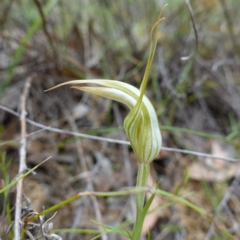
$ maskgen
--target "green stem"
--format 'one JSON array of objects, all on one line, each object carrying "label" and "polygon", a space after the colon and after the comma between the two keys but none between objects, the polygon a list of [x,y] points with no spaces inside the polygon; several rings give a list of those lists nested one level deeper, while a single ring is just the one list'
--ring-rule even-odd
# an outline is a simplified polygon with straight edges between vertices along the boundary
[{"label": "green stem", "polygon": [[[143,212],[145,196],[145,192],[143,192],[136,195],[136,207],[137,209],[135,225],[134,226],[132,236],[132,240],[139,240],[141,236],[142,227],[144,219],[145,216],[144,216]],[[137,180],[136,187],[146,187],[148,177],[150,170],[150,164],[148,163],[141,163],[138,170]]]}]

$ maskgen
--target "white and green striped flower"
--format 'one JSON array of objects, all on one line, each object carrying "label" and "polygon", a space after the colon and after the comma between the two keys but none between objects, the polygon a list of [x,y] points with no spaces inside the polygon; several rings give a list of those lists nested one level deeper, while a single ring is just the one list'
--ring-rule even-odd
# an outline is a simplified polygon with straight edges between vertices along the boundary
[{"label": "white and green striped flower", "polygon": [[[138,159],[142,163],[150,163],[157,155],[161,149],[162,141],[157,117],[154,109],[148,98],[144,95],[155,53],[157,41],[157,25],[163,19],[159,17],[158,21],[154,25],[151,32],[151,38],[150,53],[147,64],[146,69],[140,89],[140,90],[129,84],[120,81],[112,80],[95,79],[85,80],[75,80],[63,83],[47,90],[48,91],[61,86],[72,84],[74,88],[103,97],[120,102],[126,105],[130,110],[124,121],[124,127],[131,145]],[[153,34],[155,34],[154,40],[154,44],[152,44],[153,38]],[[90,85],[95,83],[95,86]]]},{"label": "white and green striped flower", "polygon": [[[63,83],[54,87],[49,90],[62,86],[72,84],[70,85],[74,85],[73,88],[100,96],[120,102],[126,105],[130,110],[124,121],[124,128],[127,134],[129,140],[134,151],[140,162],[146,163],[152,161],[156,156],[159,152],[161,147],[161,136],[159,128],[158,121],[155,111],[149,99],[145,96],[142,97],[142,101],[138,101],[140,98],[141,93],[138,89],[131,85],[126,83],[114,80],[90,79],[92,80],[76,80]],[[81,86],[81,84],[96,84],[100,86]]]}]

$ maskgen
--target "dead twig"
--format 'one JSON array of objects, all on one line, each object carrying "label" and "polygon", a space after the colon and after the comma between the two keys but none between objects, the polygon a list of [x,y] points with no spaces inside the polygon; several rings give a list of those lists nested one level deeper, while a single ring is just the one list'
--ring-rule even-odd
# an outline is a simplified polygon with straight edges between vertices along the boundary
[{"label": "dead twig", "polygon": [[47,23],[45,17],[45,15],[42,9],[42,7],[39,1],[38,0],[34,0],[34,2],[36,5],[42,19],[42,25],[43,31],[53,51],[54,57],[56,61],[58,57],[58,55],[56,49],[54,45],[51,37],[48,31],[47,27]]},{"label": "dead twig", "polygon": [[[26,118],[26,122],[27,122],[32,125],[49,131],[58,133],[71,135],[73,136],[85,138],[99,141],[103,141],[113,143],[121,144],[126,145],[130,145],[129,141],[121,140],[96,136],[91,135],[82,133],[65,130],[63,130],[49,126],[44,125],[31,120]],[[193,151],[175,148],[163,147],[161,149],[165,151],[186,154],[203,157],[205,158],[216,159],[231,162],[240,162],[240,159],[237,159],[219,156]],[[20,114],[4,106],[0,105],[0,109],[1,109],[14,115],[20,118]]]},{"label": "dead twig", "polygon": [[[20,157],[19,164],[19,173],[23,172],[27,169],[26,164],[26,113],[26,102],[30,86],[33,76],[29,76],[26,81],[21,99],[21,114],[20,118],[21,124],[21,136],[19,154],[19,159]],[[16,190],[17,194],[16,193],[15,212],[14,233],[14,238],[15,240],[19,240],[20,238],[20,233],[21,231],[20,226],[21,218],[22,204],[23,184],[23,179],[21,179],[17,184]]]},{"label": "dead twig", "polygon": [[195,22],[194,17],[193,11],[190,3],[189,0],[185,0],[185,2],[188,8],[190,14],[192,25],[194,30],[195,40],[195,49],[193,53],[188,56],[181,57],[181,60],[185,61],[188,60],[194,56],[197,51],[198,45],[198,35]]}]

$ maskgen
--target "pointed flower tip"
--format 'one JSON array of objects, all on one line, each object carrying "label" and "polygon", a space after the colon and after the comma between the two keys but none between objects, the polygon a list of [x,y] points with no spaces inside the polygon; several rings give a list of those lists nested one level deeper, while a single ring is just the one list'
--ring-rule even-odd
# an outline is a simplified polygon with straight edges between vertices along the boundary
[{"label": "pointed flower tip", "polygon": [[[160,130],[156,113],[150,101],[144,94],[147,84],[157,45],[157,35],[156,33],[154,43],[150,42],[150,53],[140,90],[126,83],[118,81],[112,80],[95,79],[89,80],[76,80],[61,84],[46,90],[49,91],[61,86],[69,84],[74,84],[74,88],[123,103],[129,107],[130,111],[124,121],[124,128],[133,149],[138,159],[142,163],[149,163],[157,156],[161,149],[162,143]],[[159,19],[154,25],[151,31],[151,40],[156,29],[157,24],[164,19],[161,16],[163,9],[168,5],[165,5],[159,15]],[[75,85],[84,84],[96,84],[100,86],[93,86],[81,87]]]}]

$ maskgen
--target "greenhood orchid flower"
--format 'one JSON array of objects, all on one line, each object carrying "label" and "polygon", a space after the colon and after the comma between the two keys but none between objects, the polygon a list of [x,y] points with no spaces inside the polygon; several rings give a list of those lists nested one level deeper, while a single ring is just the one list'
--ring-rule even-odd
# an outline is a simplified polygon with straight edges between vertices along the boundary
[{"label": "greenhood orchid flower", "polygon": [[[144,164],[149,163],[155,158],[161,149],[162,141],[157,117],[154,109],[148,98],[144,95],[153,61],[157,43],[157,29],[158,23],[162,20],[160,12],[158,21],[156,22],[151,31],[150,53],[147,64],[146,69],[140,89],[140,90],[129,84],[120,81],[112,80],[95,79],[85,80],[75,80],[60,84],[52,88],[47,90],[48,91],[64,85],[74,85],[73,88],[90,93],[120,102],[126,105],[130,110],[124,121],[124,128],[131,145],[139,161]],[[99,86],[90,86],[87,84],[96,84]],[[153,34],[155,35],[154,40],[154,44],[152,44]]]},{"label": "greenhood orchid flower", "polygon": [[[131,145],[140,163],[139,165],[137,177],[136,186],[141,188],[146,186],[148,177],[150,170],[150,163],[157,155],[161,149],[162,141],[157,116],[155,111],[150,101],[144,94],[147,86],[156,48],[158,37],[157,33],[158,33],[157,29],[158,23],[162,20],[161,15],[162,11],[161,10],[158,20],[151,29],[150,53],[140,89],[138,89],[131,85],[120,81],[99,79],[81,80],[75,80],[60,84],[52,88],[47,90],[48,91],[64,85],[73,85],[73,88],[120,102],[126,105],[130,110],[124,121],[124,128]],[[144,207],[145,192],[142,192],[136,195],[136,220],[131,235],[129,235],[131,240],[139,240],[141,235],[141,231],[146,214],[154,196],[150,198]]]},{"label": "greenhood orchid flower", "polygon": [[[93,79],[91,80],[76,80],[63,83],[54,87],[49,90],[62,86],[72,84],[74,85],[73,88],[93,94],[120,102],[126,105],[130,110],[129,114],[127,116],[124,121],[124,128],[127,134],[128,138],[135,153],[137,157],[140,162],[145,163],[152,161],[156,156],[159,152],[162,144],[160,131],[156,114],[154,109],[151,103],[147,97],[143,95],[142,101],[138,103],[138,100],[141,94],[141,93],[138,89],[131,85],[123,82],[112,80]],[[101,86],[77,86],[80,84],[97,84]]]}]

